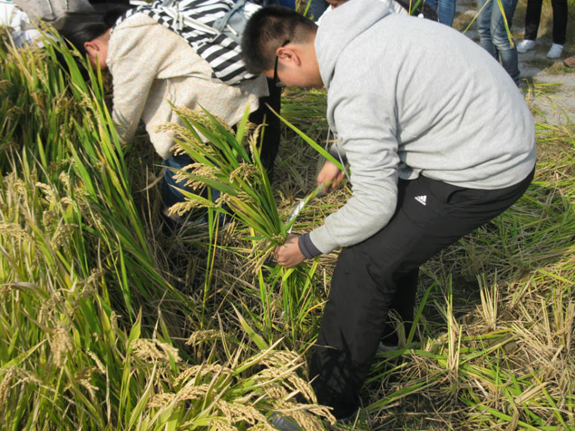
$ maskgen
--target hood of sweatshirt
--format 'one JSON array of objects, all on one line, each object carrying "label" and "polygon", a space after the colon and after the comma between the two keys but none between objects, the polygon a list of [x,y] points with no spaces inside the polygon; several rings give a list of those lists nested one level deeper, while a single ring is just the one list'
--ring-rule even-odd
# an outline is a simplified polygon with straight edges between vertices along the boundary
[{"label": "hood of sweatshirt", "polygon": [[[393,13],[390,9],[387,2],[376,0],[362,1],[350,0],[335,9],[326,16],[318,30],[315,42],[315,47],[322,80],[328,91],[339,56],[349,43],[376,23]],[[337,37],[332,36],[337,33]]]}]

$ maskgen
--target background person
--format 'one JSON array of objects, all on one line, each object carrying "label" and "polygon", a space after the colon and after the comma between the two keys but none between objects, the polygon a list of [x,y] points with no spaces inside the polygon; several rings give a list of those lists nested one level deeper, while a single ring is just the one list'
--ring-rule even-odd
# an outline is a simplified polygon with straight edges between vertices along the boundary
[{"label": "background person", "polygon": [[456,0],[427,0],[427,4],[433,8],[437,13],[439,21],[440,22],[451,27],[453,24],[454,19],[456,10]]},{"label": "background person", "polygon": [[[83,54],[87,55],[93,66],[110,72],[113,83],[113,118],[122,142],[130,142],[141,118],[144,122],[151,141],[166,167],[179,169],[192,163],[188,154],[172,155],[174,140],[170,133],[158,133],[158,126],[170,122],[181,123],[171,104],[197,110],[202,107],[230,126],[235,125],[242,117],[248,105],[260,124],[267,110],[264,102],[268,102],[279,111],[280,92],[273,92],[273,101],[268,95],[268,86],[264,75],[244,80],[236,85],[230,85],[213,78],[213,66],[197,53],[183,37],[160,24],[145,13],[137,12],[123,20],[124,10],[110,12],[102,22],[84,23],[65,35]],[[278,150],[280,127],[276,116],[270,113],[266,117],[267,124],[262,152],[262,160],[268,171],[273,171],[273,163]],[[183,188],[184,182],[177,183],[171,170],[165,168],[162,196],[166,208],[184,200],[184,196],[172,186]],[[217,6],[217,2],[209,2]]]},{"label": "background person", "polygon": [[[350,166],[352,195],[343,207],[326,218],[322,226],[308,233],[291,237],[274,253],[279,264],[288,267],[343,246],[336,265],[317,340],[310,363],[310,378],[320,404],[331,406],[335,417],[342,420],[355,412],[359,404],[359,393],[384,333],[390,307],[399,302],[413,313],[419,266],[446,247],[506,210],[524,193],[532,179],[536,157],[534,120],[523,98],[506,71],[482,48],[450,27],[428,20],[394,14],[379,0],[351,0],[330,13],[319,28],[296,12],[276,7],[263,8],[252,16],[243,35],[242,50],[248,70],[274,76],[288,86],[327,89],[327,116],[330,127],[337,133],[340,142],[332,150],[347,158]],[[335,165],[327,161],[318,176],[318,184],[333,184],[344,176]]]},{"label": "background person", "polygon": [[42,42],[38,41],[41,35],[41,34],[32,23],[28,14],[19,8],[11,1],[0,1],[0,25],[5,26],[10,28],[10,33],[16,47],[23,47],[31,44],[36,40],[39,46],[42,46]]},{"label": "background person", "polygon": [[65,32],[72,30],[74,26],[82,22],[87,22],[93,20],[95,16],[103,16],[107,11],[119,6],[130,6],[130,0],[117,0],[112,2],[105,0],[14,0],[15,5],[27,14],[31,21],[31,29],[41,21],[48,23],[58,31]]},{"label": "background person", "polygon": [[[557,59],[561,56],[566,39],[566,35],[568,15],[568,5],[567,0],[551,0],[553,12],[553,43],[547,54],[547,58]],[[540,22],[542,6],[543,0],[528,0],[525,19],[525,26],[524,39],[517,46],[518,53],[525,53],[535,48],[535,43]]]},{"label": "background person", "polygon": [[[520,72],[518,64],[518,58],[516,46],[511,36],[507,33],[506,24],[510,28],[518,0],[478,0],[478,10],[480,11],[477,20],[481,46],[490,53],[493,57],[499,61],[518,87],[520,84]],[[504,19],[497,1],[501,1],[502,6],[505,13]]]},{"label": "background person", "polygon": [[309,0],[309,6],[308,11],[306,16],[310,18],[317,23],[318,20],[326,10],[333,4],[325,0]]}]

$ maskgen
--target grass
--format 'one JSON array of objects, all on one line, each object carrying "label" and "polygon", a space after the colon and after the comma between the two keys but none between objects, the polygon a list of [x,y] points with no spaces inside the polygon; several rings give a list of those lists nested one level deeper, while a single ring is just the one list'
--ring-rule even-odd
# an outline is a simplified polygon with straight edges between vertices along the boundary
[{"label": "grass", "polygon": [[[180,130],[180,147],[205,163],[183,176],[228,194],[217,205],[190,194],[189,207],[199,203],[210,207],[211,221],[220,212],[234,212],[233,222],[223,228],[212,222],[207,230],[183,229],[169,236],[162,233],[157,181],[162,173],[145,136],[127,149],[119,144],[106,106],[103,79],[93,74],[85,84],[72,56],[60,43],[45,51],[16,51],[4,39],[0,51],[0,128],[0,254],[0,429],[270,429],[269,416],[273,410],[294,418],[307,430],[329,427],[329,414],[320,407],[310,407],[323,421],[301,412],[315,400],[305,378],[305,358],[316,333],[337,254],[330,254],[290,271],[275,266],[269,255],[273,245],[284,241],[290,209],[314,188],[318,156],[304,136],[285,126],[275,183],[270,185],[256,155],[259,138],[244,120],[235,132],[222,126],[215,119],[179,110],[188,127]],[[400,350],[379,354],[362,393],[363,411],[351,429],[425,430],[567,430],[575,428],[575,369],[573,347],[575,261],[574,257],[575,143],[572,127],[538,124],[538,164],[536,179],[524,197],[507,212],[443,252],[422,268],[416,323],[411,334],[402,334]],[[282,112],[285,119],[316,142],[325,141],[324,92],[285,91]],[[293,232],[307,232],[346,201],[351,191],[347,188],[310,200],[293,225]],[[210,148],[199,144],[193,127],[212,139]],[[538,87],[533,97],[547,97],[559,89]],[[69,66],[68,72],[54,60],[59,51]]]},{"label": "grass", "polygon": [[[185,340],[207,327],[201,304],[175,288],[163,274],[167,271],[149,239],[143,219],[133,200],[128,166],[106,107],[101,77],[92,75],[86,84],[71,53],[62,45],[54,42],[44,51],[17,51],[4,44],[2,71],[5,84],[4,125],[11,132],[2,136],[12,147],[5,147],[0,186],[0,250],[4,258],[0,261],[1,310],[0,315],[1,427],[6,429],[83,428],[95,429],[140,428],[151,429],[184,425],[207,429],[220,423],[268,426],[264,413],[281,408],[298,417],[297,406],[289,396],[297,388],[305,391],[306,383],[296,375],[302,364],[298,355],[272,348],[262,351],[254,341],[237,339],[238,332],[228,338],[223,327],[215,335],[226,347],[200,355],[201,362],[193,359],[195,347],[186,348]],[[55,61],[57,52],[63,55],[69,71]],[[252,339],[260,338],[251,330]]]}]

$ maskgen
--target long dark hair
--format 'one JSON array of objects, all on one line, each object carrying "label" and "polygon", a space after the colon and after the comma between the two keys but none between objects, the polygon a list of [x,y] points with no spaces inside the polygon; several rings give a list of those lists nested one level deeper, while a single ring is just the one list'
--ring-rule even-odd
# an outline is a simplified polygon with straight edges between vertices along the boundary
[{"label": "long dark hair", "polygon": [[62,35],[83,55],[87,54],[84,44],[97,38],[105,33],[115,25],[116,21],[130,9],[130,7],[123,6],[119,6],[110,10],[99,20],[95,15],[93,21],[86,21],[77,23],[73,25],[65,32]]}]

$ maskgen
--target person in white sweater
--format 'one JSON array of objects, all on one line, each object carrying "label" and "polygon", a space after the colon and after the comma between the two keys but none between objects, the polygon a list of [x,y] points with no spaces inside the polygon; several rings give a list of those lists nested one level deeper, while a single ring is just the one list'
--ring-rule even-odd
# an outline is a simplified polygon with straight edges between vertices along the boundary
[{"label": "person in white sweater", "polygon": [[[184,38],[144,13],[133,13],[123,20],[124,9],[109,12],[102,22],[85,23],[65,35],[83,54],[87,55],[92,65],[111,74],[113,85],[113,117],[120,139],[127,143],[133,138],[140,119],[144,122],[151,141],[166,167],[179,169],[191,163],[191,159],[185,154],[176,156],[172,154],[174,143],[172,134],[158,131],[158,126],[170,122],[181,123],[171,105],[183,106],[193,110],[205,109],[230,126],[234,126],[242,117],[247,106],[262,121],[261,110],[266,109],[260,98],[270,103],[268,87],[265,76],[261,75],[243,81],[235,85],[229,85],[215,78],[210,63],[200,56]],[[276,117],[270,113],[267,117],[267,124],[277,127],[267,127],[262,159],[268,170],[272,170],[279,140],[279,123],[275,125]],[[164,205],[168,207],[183,200],[183,195],[173,187],[183,187],[182,183],[175,183],[171,169],[165,169],[163,193]],[[279,109],[279,97],[275,95],[275,100],[271,103]]]}]

